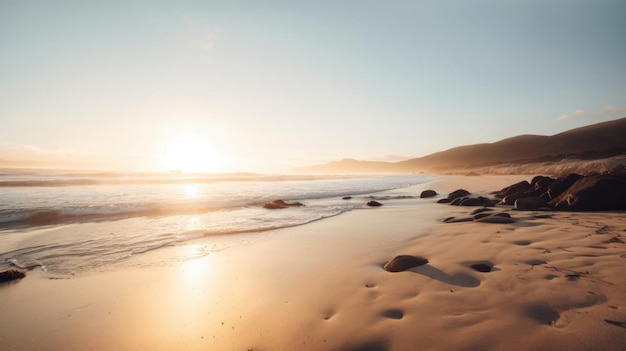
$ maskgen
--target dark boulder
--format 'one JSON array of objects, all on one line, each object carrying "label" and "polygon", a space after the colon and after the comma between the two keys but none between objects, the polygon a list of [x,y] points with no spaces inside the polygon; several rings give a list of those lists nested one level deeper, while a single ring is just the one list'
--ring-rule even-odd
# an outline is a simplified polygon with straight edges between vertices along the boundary
[{"label": "dark boulder", "polygon": [[504,199],[505,197],[513,195],[513,194],[524,193],[532,189],[531,184],[526,181],[521,181],[510,186],[506,187],[495,193],[495,197],[499,199]]},{"label": "dark boulder", "polygon": [[537,176],[532,179],[531,184],[533,187],[535,195],[540,196],[548,191],[549,188],[556,180],[553,178],[542,176]]},{"label": "dark boulder", "polygon": [[484,212],[480,212],[482,213],[478,213],[474,215],[473,214],[473,219],[476,220],[493,215],[492,213]]},{"label": "dark boulder", "polygon": [[441,199],[436,202],[438,203],[450,203],[454,200],[453,199],[445,198],[443,199]]},{"label": "dark boulder", "polygon": [[427,259],[417,256],[404,255],[400,255],[395,257],[391,260],[385,264],[383,268],[387,271],[392,272],[399,272],[404,271],[411,268],[427,264],[429,262]]},{"label": "dark boulder", "polygon": [[483,206],[483,204],[489,200],[485,198],[477,197],[479,198],[464,198],[461,202],[460,200],[459,206]]},{"label": "dark boulder", "polygon": [[448,198],[453,200],[454,199],[464,197],[470,195],[470,194],[467,190],[463,189],[459,189],[449,193]]},{"label": "dark boulder", "polygon": [[382,204],[376,201],[372,200],[366,203],[367,206],[373,207],[377,207],[382,206]]},{"label": "dark boulder", "polygon": [[443,222],[448,223],[454,223],[469,222],[474,221],[474,218],[470,217],[464,217],[460,218],[452,217],[448,217],[443,220]]},{"label": "dark boulder", "polygon": [[584,176],[577,174],[573,173],[558,179],[552,183],[546,192],[550,200],[554,199],[560,195],[577,181]]},{"label": "dark boulder", "polygon": [[475,215],[479,213],[491,211],[493,211],[493,209],[485,207],[481,208],[479,208],[474,210],[470,212],[470,215]]},{"label": "dark boulder", "polygon": [[19,270],[13,269],[12,269],[0,272],[0,283],[2,282],[6,282],[21,279],[25,277],[25,273]]},{"label": "dark boulder", "polygon": [[271,202],[269,202],[264,204],[263,207],[267,209],[283,209],[289,207],[300,207],[305,205],[299,202],[288,203],[283,200],[275,200]]},{"label": "dark boulder", "polygon": [[425,190],[421,192],[420,197],[421,198],[428,198],[433,197],[439,194],[433,190]]},{"label": "dark boulder", "polygon": [[509,205],[514,205],[515,201],[516,201],[521,198],[535,196],[534,192],[529,190],[529,191],[518,192],[516,193],[506,195],[501,201],[502,204]]},{"label": "dark boulder", "polygon": [[352,199],[352,196],[345,196],[341,198],[344,200],[348,200]]},{"label": "dark boulder", "polygon": [[516,200],[514,204],[514,209],[518,210],[527,211],[534,211],[546,206],[547,204],[542,198],[538,197],[524,197]]},{"label": "dark boulder", "polygon": [[594,211],[617,210],[626,210],[626,176],[597,175],[580,178],[564,192],[548,203],[557,210],[570,211]]},{"label": "dark boulder", "polygon": [[454,206],[459,206],[461,202],[467,199],[467,197],[457,197],[459,198],[455,198],[449,203]]}]

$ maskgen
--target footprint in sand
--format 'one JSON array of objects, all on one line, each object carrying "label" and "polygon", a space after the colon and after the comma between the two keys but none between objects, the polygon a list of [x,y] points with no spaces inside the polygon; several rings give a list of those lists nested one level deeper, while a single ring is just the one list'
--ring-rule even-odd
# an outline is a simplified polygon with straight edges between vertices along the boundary
[{"label": "footprint in sand", "polygon": [[335,314],[336,313],[332,310],[328,310],[330,311],[327,311],[324,315],[323,319],[326,320],[330,320]]},{"label": "footprint in sand", "polygon": [[532,304],[527,306],[523,309],[523,313],[528,317],[542,324],[553,325],[559,320],[560,316],[559,312],[545,304],[538,303],[536,304]]},{"label": "footprint in sand", "polygon": [[382,316],[386,318],[399,320],[403,318],[404,317],[404,313],[402,310],[398,309],[390,309],[382,312]]},{"label": "footprint in sand", "polygon": [[547,262],[542,260],[536,259],[533,259],[529,260],[523,261],[524,263],[534,267],[535,266],[539,265],[543,265],[547,263]]}]

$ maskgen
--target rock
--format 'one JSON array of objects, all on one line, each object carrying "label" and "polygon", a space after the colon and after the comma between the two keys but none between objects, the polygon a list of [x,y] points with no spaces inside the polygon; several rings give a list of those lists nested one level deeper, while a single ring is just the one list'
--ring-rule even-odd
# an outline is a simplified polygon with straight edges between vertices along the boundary
[{"label": "rock", "polygon": [[436,202],[438,203],[450,203],[454,200],[447,198],[443,198],[445,199],[441,199]]},{"label": "rock", "polygon": [[514,204],[514,209],[518,210],[527,211],[534,211],[547,205],[543,199],[539,197],[524,197],[516,200]]},{"label": "rock", "polygon": [[470,267],[479,272],[491,272],[492,268],[490,265],[483,263],[474,263],[476,264],[472,264]]},{"label": "rock", "polygon": [[25,273],[19,270],[14,269],[10,269],[5,271],[0,272],[0,283],[2,282],[6,282],[21,279],[25,277]]},{"label": "rock", "polygon": [[519,193],[523,193],[527,191],[532,189],[530,184],[526,181],[521,181],[510,186],[506,187],[495,193],[495,197],[499,199],[503,199],[508,196]]},{"label": "rock", "polygon": [[490,211],[493,211],[493,209],[485,207],[481,208],[479,208],[474,210],[470,212],[470,215],[475,215],[479,213]]},{"label": "rock", "polygon": [[461,206],[482,206],[484,202],[482,199],[478,198],[465,198],[461,201],[460,201],[458,205]]},{"label": "rock", "polygon": [[455,200],[453,199],[464,197],[471,194],[466,190],[462,189],[458,189],[450,193],[449,192],[448,199]]},{"label": "rock", "polygon": [[454,206],[459,206],[461,202],[467,199],[467,197],[457,197],[459,198],[455,198],[449,203]]},{"label": "rock", "polygon": [[491,200],[487,198],[480,196],[482,197],[470,198],[465,198],[459,202],[459,206],[487,206],[491,205],[493,207],[494,204],[492,204]]},{"label": "rock", "polygon": [[516,220],[512,218],[499,215],[491,215],[476,220],[476,222],[486,223],[501,224],[508,224],[516,222]]},{"label": "rock", "polygon": [[420,197],[421,198],[428,198],[433,197],[439,194],[433,190],[425,190],[421,192]]},{"label": "rock", "polygon": [[497,213],[494,213],[493,216],[500,217],[508,218],[512,218],[510,214],[506,212],[501,212]]},{"label": "rock", "polygon": [[382,206],[382,204],[376,201],[372,200],[366,203],[367,206],[373,207],[377,207]]},{"label": "rock", "polygon": [[288,203],[283,200],[274,200],[276,201],[269,202],[264,204],[263,207],[267,209],[281,209],[289,207],[300,207],[305,205],[299,202],[289,203]]},{"label": "rock", "polygon": [[483,213],[479,213],[473,216],[474,220],[479,220],[479,219],[491,216],[502,217],[507,218],[511,218],[510,214],[504,212],[494,213],[489,213],[481,212]]},{"label": "rock", "polygon": [[547,193],[550,199],[550,200],[554,199],[560,195],[577,181],[584,176],[577,174],[573,173],[558,179],[548,188]]},{"label": "rock", "polygon": [[427,264],[429,262],[427,259],[417,256],[404,255],[400,255],[395,257],[391,260],[385,264],[383,268],[387,271],[392,272],[399,272],[404,271],[411,268]]},{"label": "rock", "polygon": [[443,222],[448,223],[452,223],[469,222],[474,221],[474,218],[470,217],[457,218],[455,217],[449,217],[445,219],[444,218]]},{"label": "rock", "polygon": [[533,186],[534,191],[537,196],[540,196],[548,191],[549,188],[556,180],[553,178],[542,176],[537,176],[533,178],[531,182],[531,186]]},{"label": "rock", "polygon": [[344,200],[348,200],[352,199],[352,196],[345,196],[341,198]]},{"label": "rock", "polygon": [[474,214],[472,218],[475,220],[493,215],[492,213],[487,213],[484,212],[480,213]]},{"label": "rock", "polygon": [[598,175],[580,178],[566,190],[557,197],[550,201],[549,204],[558,210],[569,211],[599,211],[626,210],[626,176]]}]

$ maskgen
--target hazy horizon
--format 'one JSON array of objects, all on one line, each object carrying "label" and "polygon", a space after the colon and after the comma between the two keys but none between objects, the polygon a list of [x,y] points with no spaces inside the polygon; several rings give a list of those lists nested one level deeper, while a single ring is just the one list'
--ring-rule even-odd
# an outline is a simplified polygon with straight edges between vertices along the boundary
[{"label": "hazy horizon", "polygon": [[4,51],[0,59],[0,167],[7,165],[104,170],[212,172],[220,173],[239,172],[279,173],[288,169],[347,158],[380,161],[397,161],[426,155],[458,146],[496,141],[521,134],[551,135],[586,125],[626,116],[626,47],[621,36],[626,30],[621,14],[626,13],[626,3],[611,1],[496,2],[372,1],[263,2],[185,1],[86,2],[4,1],[0,5],[0,44]]}]

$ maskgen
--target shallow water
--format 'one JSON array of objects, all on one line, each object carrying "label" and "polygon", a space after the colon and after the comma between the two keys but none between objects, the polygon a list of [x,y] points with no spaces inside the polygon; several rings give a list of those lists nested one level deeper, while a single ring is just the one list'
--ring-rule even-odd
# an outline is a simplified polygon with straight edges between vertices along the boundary
[{"label": "shallow water", "polygon": [[[79,174],[25,174],[5,173],[0,178],[0,266],[14,266],[27,269],[38,267],[53,275],[71,275],[81,271],[117,262],[134,255],[204,236],[263,231],[304,224],[330,217],[365,206],[367,195],[382,191],[403,188],[429,181],[433,177],[422,175],[405,175],[370,177],[312,178],[280,177],[251,177],[229,178],[135,176]],[[272,210],[264,209],[260,204],[276,199],[302,202],[306,206]],[[342,200],[347,195],[354,197],[350,200]]]}]

